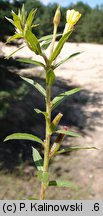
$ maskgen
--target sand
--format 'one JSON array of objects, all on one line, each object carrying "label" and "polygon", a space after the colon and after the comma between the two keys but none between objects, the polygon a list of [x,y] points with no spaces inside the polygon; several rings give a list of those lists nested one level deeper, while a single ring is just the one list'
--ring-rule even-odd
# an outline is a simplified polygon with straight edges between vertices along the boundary
[{"label": "sand", "polygon": [[[96,95],[97,99],[98,99],[95,103],[91,101],[87,104],[89,105],[83,108],[87,116],[94,116],[89,120],[93,122],[92,123],[92,127],[94,127],[94,130],[90,130],[84,137],[78,139],[78,143],[82,143],[83,146],[94,146],[98,148],[98,150],[89,150],[77,152],[74,162],[72,162],[70,172],[71,178],[75,179],[75,182],[84,187],[84,193],[89,190],[89,195],[84,198],[91,199],[103,199],[103,45],[80,43],[82,44],[70,43],[66,43],[60,55],[57,60],[57,62],[68,56],[73,53],[80,51],[82,53],[65,63],[55,70],[56,77],[62,79],[66,81],[69,86],[69,80],[71,80],[72,84],[79,86],[83,89],[89,91],[91,95]],[[14,55],[14,57],[26,57],[38,60],[39,58],[34,55],[28,48],[24,48]],[[15,47],[11,46],[3,46],[4,55],[8,55],[11,52],[15,50]],[[95,116],[97,113],[99,117],[95,118]],[[64,163],[67,163],[67,156]]]}]

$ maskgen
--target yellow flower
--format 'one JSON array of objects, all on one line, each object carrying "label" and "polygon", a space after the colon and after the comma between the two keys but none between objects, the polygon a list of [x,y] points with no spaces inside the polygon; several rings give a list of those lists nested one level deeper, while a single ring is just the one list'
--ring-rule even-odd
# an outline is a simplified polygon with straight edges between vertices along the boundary
[{"label": "yellow flower", "polygon": [[76,12],[73,8],[72,10],[68,10],[66,16],[67,23],[73,25],[73,26],[77,23],[81,16],[81,15],[77,10]]},{"label": "yellow flower", "polygon": [[73,29],[74,26],[78,21],[80,19],[81,15],[77,10],[76,12],[73,8],[72,10],[67,10],[66,16],[66,20],[67,22],[65,26],[65,28],[63,34],[65,34],[69,31]]}]

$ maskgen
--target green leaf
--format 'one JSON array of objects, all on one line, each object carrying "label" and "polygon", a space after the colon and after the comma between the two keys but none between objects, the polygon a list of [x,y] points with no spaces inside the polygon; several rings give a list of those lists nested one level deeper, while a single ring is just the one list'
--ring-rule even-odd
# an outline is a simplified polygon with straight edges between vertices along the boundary
[{"label": "green leaf", "polygon": [[20,9],[18,15],[21,21],[22,25],[26,24],[25,23],[26,18],[27,14],[27,11],[25,11],[25,8],[23,3],[21,10]]},{"label": "green leaf", "polygon": [[[45,50],[45,48],[46,50],[52,41],[53,37],[53,35],[47,35],[49,36],[45,36],[39,39],[39,40],[41,43],[41,48]],[[58,34],[57,37],[62,35],[63,34]]]},{"label": "green leaf", "polygon": [[48,117],[48,113],[46,112],[44,112],[38,109],[34,109],[37,114],[42,114],[47,118]]},{"label": "green leaf", "polygon": [[12,12],[13,19],[14,21],[14,25],[15,25],[17,29],[19,29],[20,32],[22,32],[22,28],[20,19],[18,15],[17,16],[13,10]]},{"label": "green leaf", "polygon": [[40,46],[39,42],[35,35],[29,30],[27,30],[25,34],[26,39],[27,41],[30,45],[32,49],[37,55],[41,55],[42,52]]},{"label": "green leaf", "polygon": [[44,145],[43,141],[39,138],[38,137],[33,135],[34,134],[22,133],[14,133],[12,134],[7,136],[4,140],[5,141],[17,139],[15,140],[28,140],[35,141],[43,145]]},{"label": "green leaf", "polygon": [[14,21],[11,19],[7,17],[5,17],[11,24],[15,26]]},{"label": "green leaf", "polygon": [[47,49],[51,42],[51,38],[50,40],[45,41],[41,43],[41,48],[45,50],[46,49]]},{"label": "green leaf", "polygon": [[63,187],[72,188],[70,189],[78,190],[79,188],[79,187],[75,185],[71,182],[65,181],[61,181],[56,180],[52,181],[49,181],[48,186],[52,186]]},{"label": "green leaf", "polygon": [[40,25],[38,24],[34,24],[30,27],[33,28],[38,27]]},{"label": "green leaf", "polygon": [[23,36],[23,35],[19,33],[15,34],[8,39],[6,43],[6,44],[16,39],[24,37]]},{"label": "green leaf", "polygon": [[[53,34],[45,36],[44,36],[39,39],[39,42],[51,40],[51,42],[53,38]],[[57,34],[57,37],[61,36],[63,34]]]},{"label": "green leaf", "polygon": [[53,70],[51,68],[48,72],[47,70],[47,83],[52,86],[54,83],[55,79],[55,75]]},{"label": "green leaf", "polygon": [[34,86],[43,96],[46,96],[46,92],[44,88],[38,83],[31,79],[20,76],[23,80]]},{"label": "green leaf", "polygon": [[76,146],[78,147],[72,147],[64,148],[58,151],[56,154],[60,154],[68,152],[74,151],[77,150],[75,151],[80,150],[84,150],[88,149],[86,150],[91,149],[95,149],[96,150],[98,148],[94,147],[80,147]]},{"label": "green leaf", "polygon": [[72,32],[73,31],[71,31],[67,33],[62,36],[57,45],[54,51],[50,57],[50,62],[52,63],[57,57],[60,53],[62,48],[63,48],[64,43],[67,41]]},{"label": "green leaf", "polygon": [[75,88],[73,89],[60,94],[53,99],[52,104],[52,110],[54,110],[59,104],[60,106],[60,103],[64,101],[67,97],[75,93],[80,91],[82,89],[80,88]]},{"label": "green leaf", "polygon": [[75,137],[81,137],[79,134],[72,132],[68,130],[58,130],[54,132],[56,133],[63,134]]},{"label": "green leaf", "polygon": [[64,59],[55,65],[54,64],[54,69],[58,67],[62,64],[69,60],[70,59],[76,56],[82,52],[78,52],[76,53],[75,53]]},{"label": "green leaf", "polygon": [[39,39],[39,42],[51,40],[52,42],[53,35],[54,34],[50,35],[44,36]]},{"label": "green leaf", "polygon": [[22,58],[20,59],[16,59],[17,61],[29,64],[33,64],[39,66],[43,66],[41,67],[45,68],[45,65],[42,63],[38,61],[33,60],[26,58]]},{"label": "green leaf", "polygon": [[20,47],[13,52],[9,55],[4,58],[7,59],[8,59],[12,56],[17,52],[25,47],[25,45],[21,47]]},{"label": "green leaf", "polygon": [[48,172],[45,172],[40,170],[39,172],[38,170],[38,178],[41,182],[46,183],[48,183]]},{"label": "green leaf", "polygon": [[32,9],[29,14],[26,22],[27,29],[29,29],[30,31],[32,23],[34,19],[34,17],[36,13],[37,9]]},{"label": "green leaf", "polygon": [[43,171],[43,160],[41,156],[38,151],[34,148],[32,146],[33,154],[33,159],[37,168],[39,171]]},{"label": "green leaf", "polygon": [[[14,26],[19,29],[20,33],[22,30],[20,25],[20,21],[15,21],[15,22],[11,19],[7,17],[4,17]],[[19,17],[18,16],[18,18],[19,18]],[[19,27],[20,28],[18,28],[18,27]]]}]

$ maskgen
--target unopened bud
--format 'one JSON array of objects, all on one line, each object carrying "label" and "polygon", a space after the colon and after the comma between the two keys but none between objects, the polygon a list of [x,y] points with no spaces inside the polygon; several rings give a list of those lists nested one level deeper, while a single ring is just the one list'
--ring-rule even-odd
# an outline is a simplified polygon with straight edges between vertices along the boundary
[{"label": "unopened bud", "polygon": [[54,17],[53,21],[54,25],[58,26],[60,22],[61,14],[60,10],[60,6],[58,6],[56,11]]},{"label": "unopened bud", "polygon": [[[65,136],[65,134],[60,133],[57,137],[54,143],[51,148],[49,155],[50,160],[56,153],[59,149]],[[64,128],[64,130],[68,130],[68,127],[64,126],[63,130]]]},{"label": "unopened bud", "polygon": [[50,131],[51,133],[54,132],[54,131],[58,125],[63,115],[62,113],[58,113],[57,115],[52,122],[50,127]]}]

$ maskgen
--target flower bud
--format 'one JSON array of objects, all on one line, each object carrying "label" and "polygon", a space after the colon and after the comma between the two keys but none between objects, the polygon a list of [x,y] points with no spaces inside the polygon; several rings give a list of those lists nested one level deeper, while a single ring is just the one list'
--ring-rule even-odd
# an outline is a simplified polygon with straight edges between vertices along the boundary
[{"label": "flower bud", "polygon": [[[51,159],[56,153],[59,149],[65,136],[65,134],[61,134],[61,132],[57,137],[51,148],[49,155],[49,159]],[[63,128],[64,130],[68,130],[68,127],[64,126]]]},{"label": "flower bud", "polygon": [[53,21],[54,25],[58,26],[60,22],[61,12],[60,11],[60,7],[59,5],[55,13]]},{"label": "flower bud", "polygon": [[62,113],[58,113],[57,115],[52,122],[50,127],[50,131],[52,134],[58,125],[63,115]]}]

